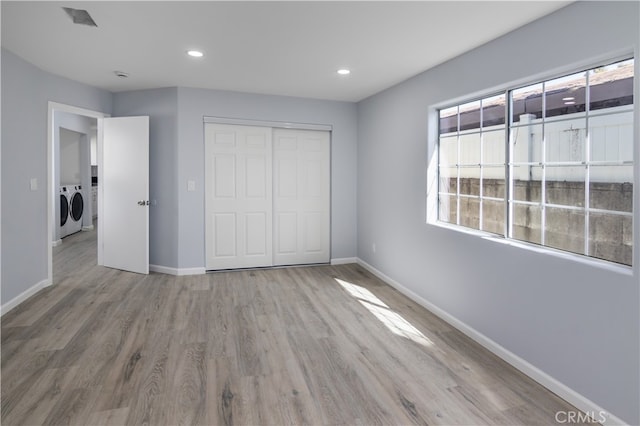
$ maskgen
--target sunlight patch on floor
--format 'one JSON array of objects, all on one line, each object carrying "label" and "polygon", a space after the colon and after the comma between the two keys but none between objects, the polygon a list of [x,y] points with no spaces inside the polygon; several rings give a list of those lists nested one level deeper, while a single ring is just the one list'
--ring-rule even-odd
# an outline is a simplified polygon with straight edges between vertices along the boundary
[{"label": "sunlight patch on floor", "polygon": [[390,309],[385,303],[367,289],[337,278],[334,278],[345,290],[355,298],[383,324],[392,332],[395,334],[413,341],[424,346],[432,346],[433,342],[399,314]]}]

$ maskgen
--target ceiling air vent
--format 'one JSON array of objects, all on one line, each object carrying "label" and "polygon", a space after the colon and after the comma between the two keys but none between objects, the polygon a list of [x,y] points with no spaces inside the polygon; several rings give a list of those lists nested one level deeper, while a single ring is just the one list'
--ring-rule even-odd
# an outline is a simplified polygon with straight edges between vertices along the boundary
[{"label": "ceiling air vent", "polygon": [[97,27],[97,25],[90,15],[86,10],[69,8],[64,6],[63,9],[68,15],[72,19],[73,23],[95,27]]}]

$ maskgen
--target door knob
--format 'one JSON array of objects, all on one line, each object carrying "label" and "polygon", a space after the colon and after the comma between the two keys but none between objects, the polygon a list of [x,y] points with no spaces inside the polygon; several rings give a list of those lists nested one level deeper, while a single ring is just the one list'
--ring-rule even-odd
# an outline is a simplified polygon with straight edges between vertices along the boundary
[{"label": "door knob", "polygon": [[138,201],[137,205],[144,206],[149,205],[149,201],[148,200],[144,201],[146,200],[144,200]]}]

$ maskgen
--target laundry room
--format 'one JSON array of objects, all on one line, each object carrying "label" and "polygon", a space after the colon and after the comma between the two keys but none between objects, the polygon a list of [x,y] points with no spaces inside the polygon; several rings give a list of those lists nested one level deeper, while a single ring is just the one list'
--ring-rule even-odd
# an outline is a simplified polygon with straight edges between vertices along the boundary
[{"label": "laundry room", "polygon": [[91,230],[97,215],[96,201],[97,187],[97,119],[59,111],[55,111],[54,116],[54,148],[53,165],[55,178],[53,187],[57,222],[53,230],[53,236],[54,246],[62,243],[62,239],[83,230]]}]

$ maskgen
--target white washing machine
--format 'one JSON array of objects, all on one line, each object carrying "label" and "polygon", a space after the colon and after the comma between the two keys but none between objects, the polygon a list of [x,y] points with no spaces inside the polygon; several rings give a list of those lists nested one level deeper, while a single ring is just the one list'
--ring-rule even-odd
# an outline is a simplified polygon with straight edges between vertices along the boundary
[{"label": "white washing machine", "polygon": [[68,235],[69,233],[68,225],[69,221],[69,204],[70,198],[69,193],[68,186],[60,186],[59,192],[60,206],[60,216],[58,224],[59,228],[59,237],[60,239]]},{"label": "white washing machine", "polygon": [[69,193],[69,217],[67,223],[68,235],[78,232],[82,230],[82,221],[84,210],[84,199],[82,191],[82,186],[79,184],[67,186]]}]

